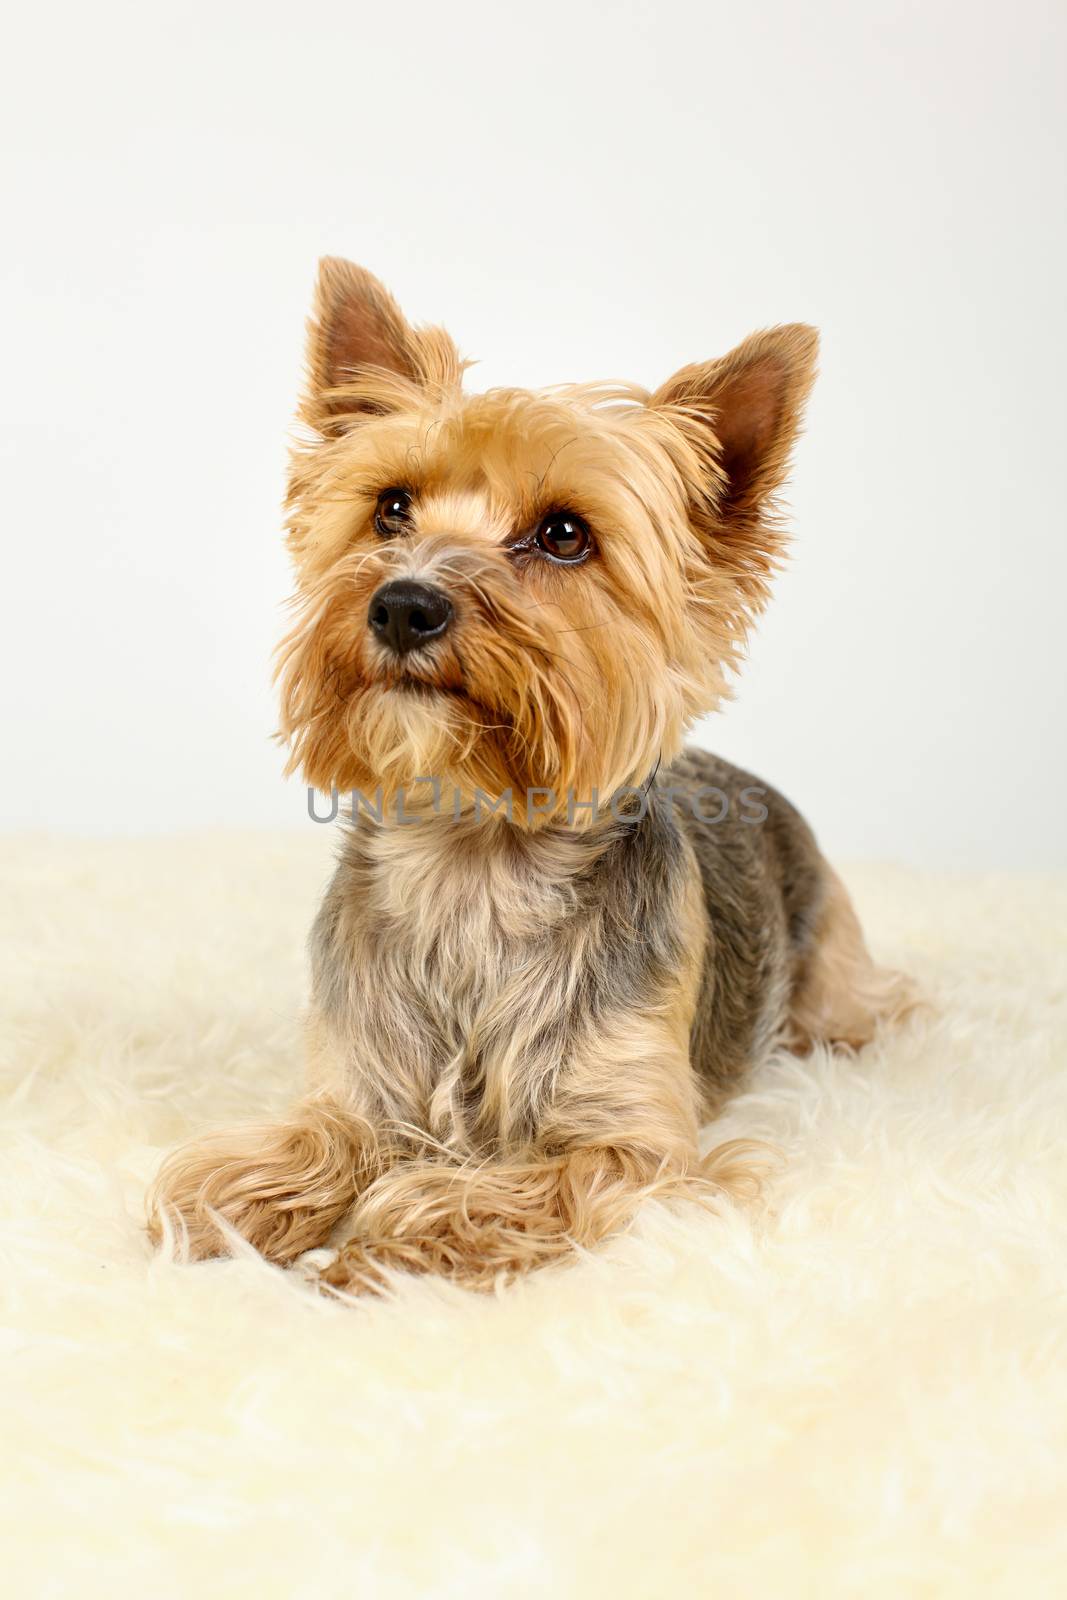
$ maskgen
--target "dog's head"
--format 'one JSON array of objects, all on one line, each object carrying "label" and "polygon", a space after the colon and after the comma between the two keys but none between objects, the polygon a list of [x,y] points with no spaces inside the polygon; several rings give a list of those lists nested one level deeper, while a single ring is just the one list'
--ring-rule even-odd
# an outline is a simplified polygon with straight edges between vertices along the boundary
[{"label": "dog's head", "polygon": [[535,806],[540,821],[564,810],[568,794],[585,799],[644,781],[659,761],[674,758],[689,722],[720,702],[752,618],[762,605],[783,538],[773,508],[814,370],[816,333],[798,324],[754,335],[722,360],[686,367],[653,394],[623,385],[574,385],[548,391],[462,392],[463,362],[443,329],[411,327],[383,286],[359,267],[332,258],[322,263],[309,345],[309,388],[300,414],[311,435],[294,450],[289,488],[290,544],[297,572],[299,620],[281,647],[282,729],[310,785],[391,793],[432,776],[465,793],[551,792]]}]

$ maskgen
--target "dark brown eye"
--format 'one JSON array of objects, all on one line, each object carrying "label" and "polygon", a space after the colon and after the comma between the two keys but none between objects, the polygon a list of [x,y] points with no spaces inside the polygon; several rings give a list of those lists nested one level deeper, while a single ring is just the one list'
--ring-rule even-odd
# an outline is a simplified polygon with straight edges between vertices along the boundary
[{"label": "dark brown eye", "polygon": [[572,563],[582,560],[590,550],[590,531],[584,520],[575,514],[564,511],[550,512],[543,518],[537,530],[535,541],[538,547],[553,560]]},{"label": "dark brown eye", "polygon": [[390,487],[379,494],[377,501],[374,522],[377,533],[384,538],[393,537],[404,532],[410,526],[412,497],[409,491],[398,487]]}]

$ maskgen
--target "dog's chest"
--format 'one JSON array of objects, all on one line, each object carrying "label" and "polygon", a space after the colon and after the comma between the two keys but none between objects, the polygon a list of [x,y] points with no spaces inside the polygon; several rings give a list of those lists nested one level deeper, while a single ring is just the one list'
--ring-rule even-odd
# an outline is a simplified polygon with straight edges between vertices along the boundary
[{"label": "dog's chest", "polygon": [[537,1098],[537,1084],[550,1078],[566,1055],[580,1010],[567,1002],[575,987],[575,969],[589,953],[590,919],[568,876],[527,848],[496,848],[413,828],[405,836],[376,834],[352,843],[321,914],[313,942],[316,1000],[342,1032],[359,1079],[375,1095],[377,1112],[428,1127],[444,1140],[478,1124],[487,1138],[514,1131],[515,1106]]},{"label": "dog's chest", "polygon": [[573,1062],[589,1057],[606,1026],[674,1006],[692,962],[683,961],[685,861],[676,833],[653,813],[646,823],[593,837],[574,834],[533,838],[438,827],[386,828],[351,835],[313,934],[314,1003],[354,1083],[377,1118],[426,1131],[443,1144],[477,1150],[529,1138]]},{"label": "dog's chest", "polygon": [[372,911],[362,924],[363,959],[368,977],[375,981],[374,999],[388,1001],[378,1016],[386,1029],[393,1026],[399,1014],[405,1018],[405,1032],[418,1032],[434,1056],[448,1057],[485,1039],[490,1020],[507,1007],[508,994],[515,990],[520,974],[527,1004],[537,1005],[536,954],[550,944],[553,931],[540,925],[517,926],[499,886],[479,876],[460,884],[435,883],[432,877],[411,886],[403,905],[395,904],[381,921]]}]

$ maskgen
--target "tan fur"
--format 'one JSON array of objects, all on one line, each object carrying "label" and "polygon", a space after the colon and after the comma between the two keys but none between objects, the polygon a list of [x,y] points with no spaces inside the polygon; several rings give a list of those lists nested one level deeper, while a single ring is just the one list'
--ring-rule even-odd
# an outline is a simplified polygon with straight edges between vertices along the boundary
[{"label": "tan fur", "polygon": [[354,1294],[379,1289],[384,1268],[446,1275],[470,1288],[483,1289],[592,1246],[627,1224],[644,1201],[684,1199],[712,1206],[724,1194],[742,1195],[754,1192],[765,1154],[747,1141],[734,1140],[721,1145],[707,1157],[675,1162],[655,1159],[618,1143],[585,1147],[552,1157],[533,1151],[528,1158],[481,1164],[411,1163],[395,1167],[367,1190],[349,1221],[354,1234],[322,1277],[329,1288]]},{"label": "tan fur", "polygon": [[162,1166],[149,1199],[150,1234],[158,1244],[170,1229],[180,1252],[195,1260],[215,1254],[224,1246],[224,1227],[233,1227],[270,1260],[287,1262],[321,1242],[352,1204],[360,1188],[380,1165],[374,1130],[325,1095],[296,1106],[286,1120],[209,1134],[174,1153]]},{"label": "tan fur", "polygon": [[802,1052],[821,1042],[847,1049],[858,1049],[872,1040],[880,1022],[900,1022],[919,1005],[917,989],[910,979],[898,972],[877,966],[869,954],[859,921],[846,890],[837,874],[827,867],[826,896],[814,950],[791,1000],[786,1040],[790,1048]]},{"label": "tan fur", "polygon": [[[723,699],[751,617],[761,608],[782,541],[772,510],[814,367],[816,337],[812,329],[791,326],[756,335],[723,361],[685,370],[653,396],[633,385],[571,385],[537,394],[503,389],[472,397],[461,390],[463,365],[445,333],[410,328],[384,289],[360,269],[330,260],[323,267],[309,349],[310,386],[301,415],[311,435],[294,453],[290,483],[290,545],[298,573],[298,620],[279,651],[283,731],[291,741],[291,761],[315,786],[393,791],[428,771],[469,791],[536,786],[608,793],[676,755],[688,723]],[[411,575],[445,581],[462,619],[462,659],[449,640],[430,674],[417,663],[398,673],[364,627],[369,598],[386,578]],[[507,543],[556,505],[575,507],[603,536],[582,580],[541,562],[516,566]],[[375,496],[390,483],[418,493],[418,516],[411,540],[383,544],[372,528]],[[411,694],[413,674],[435,690],[421,705]],[[724,426],[735,391],[745,401],[735,427]],[[731,483],[722,461],[744,474]]]},{"label": "tan fur", "polygon": [[[743,1192],[759,1167],[753,1152],[735,1144],[700,1160],[696,1132],[709,1100],[691,1062],[691,1033],[706,954],[707,910],[690,847],[679,870],[666,852],[647,928],[615,926],[612,895],[596,888],[617,850],[612,826],[567,814],[567,800],[639,787],[679,752],[687,726],[720,703],[783,546],[774,504],[814,370],[815,332],[797,325],[756,334],[723,360],[686,368],[653,395],[631,385],[571,385],[547,392],[462,392],[463,361],[442,329],[413,329],[383,287],[364,270],[331,258],[322,264],[308,344],[309,382],[289,481],[289,541],[297,578],[294,622],[278,653],[283,733],[309,785],[382,795],[385,822],[353,833],[316,929],[316,985],[309,1024],[309,1095],[284,1122],[203,1137],[166,1161],[150,1199],[153,1237],[172,1234],[192,1258],[225,1250],[231,1228],[271,1259],[288,1262],[339,1227],[351,1236],[324,1281],[334,1290],[377,1288],[387,1267],[446,1272],[478,1288],[593,1243],[628,1220],[644,1197]],[[858,1039],[887,1008],[850,911],[836,892],[791,1015],[798,1035]],[[455,623],[433,649],[395,656],[368,627],[368,605],[384,581],[403,577],[437,585],[449,596]],[[592,528],[593,550],[579,572],[537,557],[532,536],[544,514],[566,507]],[[439,817],[423,793],[418,827],[401,826],[400,793],[430,774],[456,795],[454,815]],[[475,795],[555,791],[536,814],[480,820]],[[411,495],[411,521],[402,538],[380,536],[375,501],[389,487]],[[788,973],[768,965],[768,998],[753,1038],[772,1038]]]}]

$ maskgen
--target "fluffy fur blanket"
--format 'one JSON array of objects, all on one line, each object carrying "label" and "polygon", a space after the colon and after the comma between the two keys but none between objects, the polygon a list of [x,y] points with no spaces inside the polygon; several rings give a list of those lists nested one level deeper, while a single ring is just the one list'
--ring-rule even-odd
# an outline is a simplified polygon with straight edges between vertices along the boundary
[{"label": "fluffy fur blanket", "polygon": [[329,868],[326,829],[303,836],[225,836],[116,843],[9,841],[2,847],[4,944],[3,1373],[5,1590],[23,1596],[443,1597],[936,1596],[1063,1594],[1067,1567],[1067,882],[933,876],[878,868],[847,874],[877,954],[918,974],[939,1010],[853,1059],[775,1060],[734,1103],[717,1133],[765,1138],[783,1151],[760,1203],[721,1210],[647,1208],[632,1231],[596,1254],[485,1299],[430,1280],[402,1280],[391,1299],[344,1308],[253,1257],[186,1268],[153,1256],[141,1227],[142,1191],[163,1149],[198,1127],[280,1106],[296,1086],[304,937]]}]

